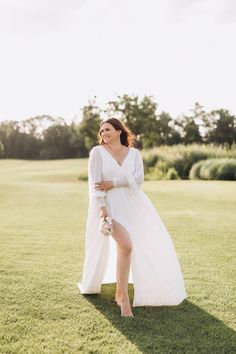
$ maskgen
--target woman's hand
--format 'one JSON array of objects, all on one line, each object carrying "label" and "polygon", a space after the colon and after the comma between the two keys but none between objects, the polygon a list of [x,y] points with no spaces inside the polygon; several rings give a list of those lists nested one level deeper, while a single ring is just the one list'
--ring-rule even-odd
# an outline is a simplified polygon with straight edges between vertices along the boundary
[{"label": "woman's hand", "polygon": [[111,181],[103,181],[101,182],[95,183],[95,189],[98,190],[103,191],[107,191],[113,188],[113,182]]},{"label": "woman's hand", "polygon": [[103,218],[108,217],[108,213],[106,207],[105,208],[104,206],[100,208],[100,218]]}]

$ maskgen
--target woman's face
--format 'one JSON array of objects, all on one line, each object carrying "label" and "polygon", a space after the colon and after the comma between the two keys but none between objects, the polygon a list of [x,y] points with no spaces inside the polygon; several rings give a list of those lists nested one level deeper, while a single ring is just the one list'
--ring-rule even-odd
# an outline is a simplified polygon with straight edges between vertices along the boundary
[{"label": "woman's face", "polygon": [[120,139],[120,130],[116,130],[110,123],[104,123],[100,128],[100,135],[102,139],[105,144],[116,141],[116,140]]}]

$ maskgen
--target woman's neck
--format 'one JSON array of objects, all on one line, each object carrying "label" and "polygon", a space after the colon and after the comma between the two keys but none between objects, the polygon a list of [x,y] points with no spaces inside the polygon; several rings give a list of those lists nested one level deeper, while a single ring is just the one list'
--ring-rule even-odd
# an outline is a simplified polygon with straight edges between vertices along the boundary
[{"label": "woman's neck", "polygon": [[119,142],[121,141],[116,141],[111,143],[110,142],[106,144],[108,148],[112,149],[113,150],[118,150],[122,147],[124,146]]}]

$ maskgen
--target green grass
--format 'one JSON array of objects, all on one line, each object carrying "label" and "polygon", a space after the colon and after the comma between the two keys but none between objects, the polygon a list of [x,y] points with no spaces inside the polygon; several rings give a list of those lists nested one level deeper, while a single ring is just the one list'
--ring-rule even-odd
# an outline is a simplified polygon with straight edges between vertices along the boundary
[{"label": "green grass", "polygon": [[[78,174],[86,172],[87,160],[34,161],[0,160],[0,275],[1,283],[0,352],[12,354],[30,353],[34,354],[47,353],[110,353],[232,353],[236,351],[235,332],[235,284],[236,182],[214,181],[148,181],[144,183],[144,190],[151,199],[171,233],[181,264],[189,297],[181,305],[174,307],[146,307],[133,309],[135,317],[131,319],[121,318],[117,307],[113,301],[115,289],[114,285],[103,285],[101,295],[82,296],[75,285],[82,272],[84,253],[84,237],[87,212],[87,183],[77,179]],[[129,291],[132,297],[132,285]]]}]

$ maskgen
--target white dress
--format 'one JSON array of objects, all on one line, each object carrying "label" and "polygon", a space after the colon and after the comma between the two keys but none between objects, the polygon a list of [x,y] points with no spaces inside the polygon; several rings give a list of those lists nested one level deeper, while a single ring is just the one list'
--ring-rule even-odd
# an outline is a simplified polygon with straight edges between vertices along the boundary
[{"label": "white dress", "polygon": [[[101,205],[106,205],[111,218],[121,224],[128,232],[132,242],[131,269],[129,281],[134,287],[134,295],[133,306],[153,306],[176,305],[182,302],[186,297],[185,287],[178,259],[171,239],[166,228],[148,197],[141,188],[144,178],[143,163],[139,150],[131,147],[121,166],[116,160],[101,144],[91,150],[89,158],[89,206],[86,230],[86,253],[82,281],[78,286],[82,294],[100,293],[102,283],[116,283],[116,248],[114,238],[102,236],[99,232],[99,210]],[[95,190],[94,183],[103,180],[112,180],[115,187],[106,192]]]}]

